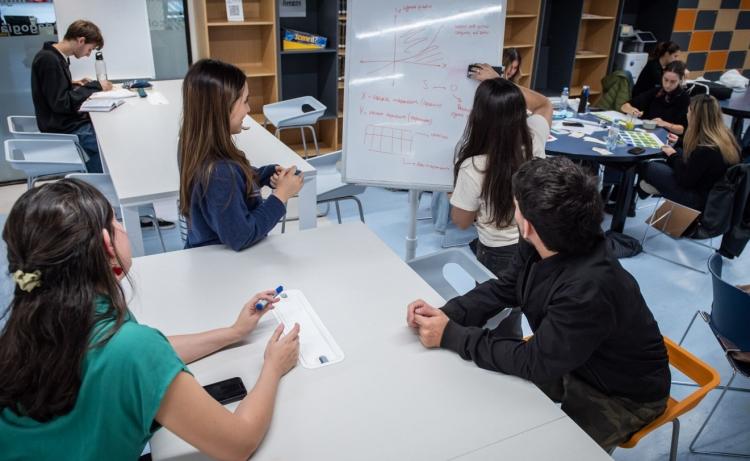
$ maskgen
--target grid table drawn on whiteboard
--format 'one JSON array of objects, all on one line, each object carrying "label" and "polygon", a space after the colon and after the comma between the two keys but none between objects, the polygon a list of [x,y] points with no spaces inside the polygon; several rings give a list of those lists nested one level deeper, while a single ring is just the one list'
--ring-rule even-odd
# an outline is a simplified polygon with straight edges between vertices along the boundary
[{"label": "grid table drawn on whiteboard", "polygon": [[413,134],[412,130],[372,125],[367,125],[364,142],[369,151],[388,154],[405,155],[409,155],[412,153],[413,141]]},{"label": "grid table drawn on whiteboard", "polygon": [[646,148],[659,148],[665,144],[653,133],[633,131],[621,131],[620,135],[622,139],[628,146],[632,146]]}]

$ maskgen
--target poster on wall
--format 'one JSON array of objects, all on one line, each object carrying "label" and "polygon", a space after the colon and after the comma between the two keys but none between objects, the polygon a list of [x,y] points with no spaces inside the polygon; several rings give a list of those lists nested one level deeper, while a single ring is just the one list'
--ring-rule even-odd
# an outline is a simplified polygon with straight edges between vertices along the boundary
[{"label": "poster on wall", "polygon": [[306,0],[280,0],[279,11],[279,17],[306,17]]}]

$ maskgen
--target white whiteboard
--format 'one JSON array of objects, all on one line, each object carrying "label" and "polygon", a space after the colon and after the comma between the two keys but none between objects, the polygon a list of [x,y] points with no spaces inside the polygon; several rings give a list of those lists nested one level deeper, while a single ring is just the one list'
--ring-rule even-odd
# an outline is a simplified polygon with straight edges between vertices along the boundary
[{"label": "white whiteboard", "polygon": [[[81,19],[92,21],[101,29],[104,39],[103,53],[109,80],[139,78],[154,78],[155,70],[147,11],[146,0],[54,0],[58,34],[61,41],[69,25],[76,20]],[[95,79],[94,59],[95,51],[87,58],[77,59],[70,57],[70,71],[74,81],[85,77]]]},{"label": "white whiteboard", "polygon": [[433,0],[406,5],[402,0],[349,0],[347,7],[344,134],[343,142],[345,182],[426,190],[451,190],[453,185],[453,164],[455,147],[463,132],[478,83],[466,77],[469,64],[480,62],[499,64],[503,44],[506,0]]}]

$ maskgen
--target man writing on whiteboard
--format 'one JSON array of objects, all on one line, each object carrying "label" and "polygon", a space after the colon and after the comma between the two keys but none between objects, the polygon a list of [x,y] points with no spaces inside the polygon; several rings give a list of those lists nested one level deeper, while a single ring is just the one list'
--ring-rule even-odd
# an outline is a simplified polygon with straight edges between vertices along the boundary
[{"label": "man writing on whiteboard", "polygon": [[[602,204],[595,180],[565,157],[530,160],[521,166],[512,178],[515,218],[521,239],[511,263],[496,279],[485,282],[466,294],[452,299],[438,310],[420,299],[408,305],[407,324],[415,329],[424,347],[450,349],[482,368],[518,376],[534,383],[553,400],[562,403],[562,409],[605,450],[611,450],[663,413],[669,396],[670,375],[667,351],[657,323],[642,296],[636,281],[609,251],[601,228]],[[526,340],[484,327],[487,321],[505,308],[519,305],[534,334]]]},{"label": "man writing on whiteboard", "polygon": [[112,90],[112,84],[108,81],[92,81],[88,79],[73,81],[69,68],[71,55],[78,59],[89,56],[94,49],[102,49],[104,42],[100,29],[93,22],[78,20],[70,24],[61,42],[45,42],[44,46],[36,55],[33,61],[31,71],[31,85],[32,95],[38,127],[42,132],[76,134],[80,144],[90,158],[86,163],[88,173],[102,173],[102,168],[95,131],[88,114],[79,112],[80,105],[94,92]]}]

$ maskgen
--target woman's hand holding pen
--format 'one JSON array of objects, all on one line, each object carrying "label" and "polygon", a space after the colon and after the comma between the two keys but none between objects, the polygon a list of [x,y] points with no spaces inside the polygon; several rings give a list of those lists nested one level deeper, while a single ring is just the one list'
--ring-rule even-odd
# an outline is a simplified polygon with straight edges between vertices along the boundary
[{"label": "woman's hand holding pen", "polygon": [[285,203],[299,192],[303,184],[303,173],[296,174],[296,166],[291,167],[277,172],[271,180],[272,187],[275,183],[275,189],[273,193],[275,195],[284,203]]},{"label": "woman's hand holding pen", "polygon": [[[275,290],[268,290],[256,294],[244,305],[234,324],[230,327],[237,336],[237,341],[242,339],[255,329],[259,321],[264,314],[274,308],[274,303],[278,301],[277,294]],[[256,306],[262,299],[267,302],[263,309],[257,309]]]}]

